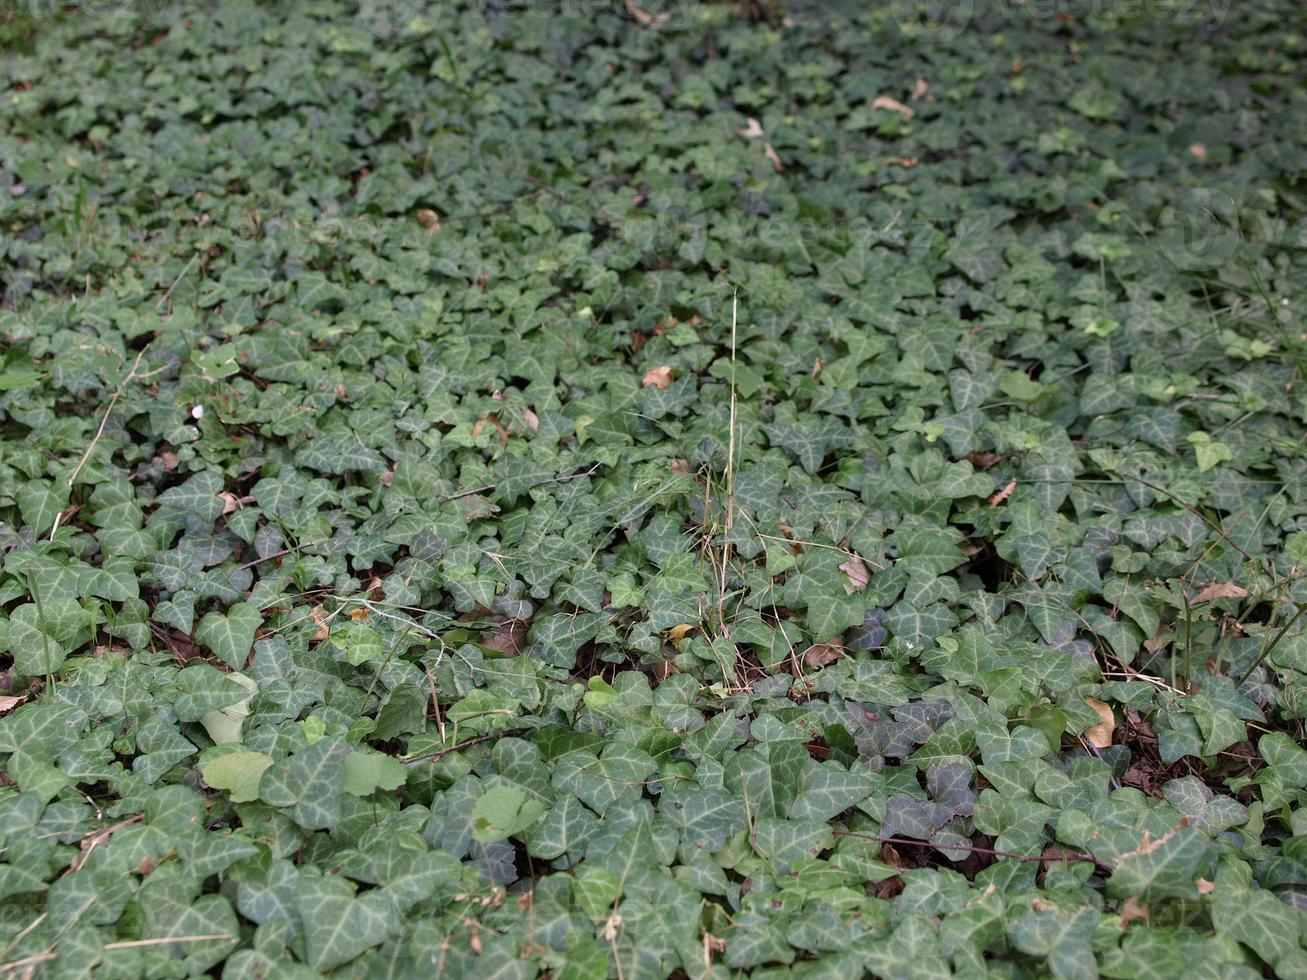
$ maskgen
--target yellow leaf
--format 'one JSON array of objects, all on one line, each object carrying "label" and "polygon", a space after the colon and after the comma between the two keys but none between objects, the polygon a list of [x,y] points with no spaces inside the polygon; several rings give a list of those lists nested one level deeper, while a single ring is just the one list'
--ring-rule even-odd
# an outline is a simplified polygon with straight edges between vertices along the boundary
[{"label": "yellow leaf", "polygon": [[694,624],[684,623],[673,626],[666,631],[666,635],[673,645],[679,648],[688,632],[694,628]]},{"label": "yellow leaf", "polygon": [[1085,698],[1086,703],[1102,718],[1099,724],[1092,726],[1085,731],[1084,736],[1095,748],[1102,749],[1112,744],[1115,727],[1115,718],[1113,710],[1110,705],[1093,698]]}]

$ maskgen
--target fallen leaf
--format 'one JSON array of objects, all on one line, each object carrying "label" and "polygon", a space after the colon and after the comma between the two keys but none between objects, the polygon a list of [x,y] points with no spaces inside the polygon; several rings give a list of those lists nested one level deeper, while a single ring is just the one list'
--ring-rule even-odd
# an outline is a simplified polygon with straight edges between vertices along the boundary
[{"label": "fallen leaf", "polygon": [[218,495],[224,502],[222,514],[226,515],[232,513],[239,509],[241,505],[240,500],[235,494],[226,491],[222,491]]},{"label": "fallen leaf", "polygon": [[1016,480],[1012,478],[1005,486],[988,498],[988,503],[990,507],[996,507],[1003,503],[1011,496],[1015,489],[1017,484]]},{"label": "fallen leaf", "polygon": [[910,119],[915,115],[915,110],[901,102],[891,97],[884,95],[877,95],[872,103],[872,108],[879,109],[887,109],[899,113],[905,120]]},{"label": "fallen leaf", "polygon": [[785,169],[783,164],[779,156],[769,142],[764,145],[764,154],[772,164],[774,169],[778,173],[783,173]]},{"label": "fallen leaf", "polygon": [[672,381],[671,368],[667,364],[650,369],[643,377],[642,382],[643,387],[656,387],[662,389],[668,387]]},{"label": "fallen leaf", "polygon": [[362,606],[349,610],[348,617],[354,622],[365,621],[370,617],[370,610]]},{"label": "fallen leaf", "polygon": [[655,677],[660,683],[672,675],[680,672],[679,671],[673,659],[667,658],[663,658],[656,662],[652,668]]},{"label": "fallen leaf", "polygon": [[507,446],[509,439],[509,435],[508,431],[500,421],[496,413],[491,412],[485,415],[474,424],[473,431],[474,438],[479,437],[487,425],[492,425],[497,429],[502,445]]},{"label": "fallen leaf", "polygon": [[764,136],[764,132],[757,118],[747,117],[747,126],[738,132],[747,139],[755,139]]},{"label": "fallen leaf", "polygon": [[1149,907],[1139,901],[1138,896],[1130,896],[1122,903],[1120,917],[1121,925],[1126,926],[1132,921],[1141,920],[1147,923],[1149,918]]},{"label": "fallen leaf", "polygon": [[1202,878],[1198,878],[1195,882],[1198,891],[1200,895],[1207,895],[1213,893],[1217,887],[1215,882]]},{"label": "fallen leaf", "polygon": [[440,230],[441,226],[440,218],[437,212],[433,210],[425,208],[419,208],[416,212],[416,217],[420,225],[432,234]]},{"label": "fallen leaf", "polygon": [[602,932],[604,939],[610,943],[614,943],[623,924],[623,920],[620,914],[615,912],[606,919]]},{"label": "fallen leaf", "polygon": [[815,668],[827,665],[841,658],[845,654],[842,646],[835,643],[828,643],[812,644],[803,654],[804,663],[809,667]]},{"label": "fallen leaf", "polygon": [[538,432],[540,423],[537,415],[529,408],[523,408],[523,415],[528,427],[532,433]]},{"label": "fallen leaf", "polygon": [[887,159],[887,163],[894,164],[909,169],[913,168],[919,164],[919,158],[915,157],[891,157]]},{"label": "fallen leaf", "polygon": [[482,640],[481,645],[511,658],[519,656],[525,647],[530,625],[522,620],[510,619],[500,624],[492,635]]},{"label": "fallen leaf", "polygon": [[310,611],[310,615],[313,621],[318,628],[313,635],[312,640],[318,642],[324,641],[329,638],[330,632],[329,623],[325,611],[321,605],[314,605]]},{"label": "fallen leaf", "polygon": [[651,15],[643,10],[632,0],[624,0],[624,5],[630,15],[640,24],[645,27],[656,28],[661,27],[670,18],[670,14],[666,11]]},{"label": "fallen leaf", "polygon": [[1206,162],[1208,155],[1207,149],[1203,144],[1195,142],[1188,147],[1188,152],[1200,162]]},{"label": "fallen leaf", "polygon": [[1003,457],[999,454],[984,452],[973,451],[968,454],[968,460],[974,465],[984,470],[988,470],[1002,461]]},{"label": "fallen leaf", "polygon": [[163,463],[165,470],[170,471],[175,470],[179,464],[179,458],[176,454],[169,451],[161,451],[159,457]]},{"label": "fallen leaf", "polygon": [[929,86],[926,80],[918,75],[915,82],[913,91],[910,97],[910,101],[915,102],[921,99],[927,93]]},{"label": "fallen leaf", "polygon": [[27,696],[0,696],[0,716],[6,715],[27,700]]},{"label": "fallen leaf", "polygon": [[1110,705],[1093,698],[1085,698],[1086,703],[1097,713],[1102,720],[1084,731],[1084,736],[1088,742],[1096,748],[1101,749],[1105,748],[1112,744],[1115,727],[1115,717],[1114,712]]},{"label": "fallen leaf", "polygon": [[870,579],[869,571],[860,556],[854,553],[848,561],[837,566],[846,574],[848,581],[843,584],[846,594],[853,595],[866,587]]},{"label": "fallen leaf", "polygon": [[1156,653],[1167,645],[1171,637],[1171,632],[1168,626],[1162,624],[1158,629],[1154,635],[1148,639],[1144,640],[1143,645],[1149,653]]},{"label": "fallen leaf", "polygon": [[683,623],[671,627],[666,632],[667,637],[673,645],[679,648],[687,633],[694,628],[694,624]]},{"label": "fallen leaf", "polygon": [[693,475],[694,471],[687,460],[683,458],[673,458],[668,461],[668,467],[675,475],[687,477]]},{"label": "fallen leaf", "polygon": [[1191,604],[1200,604],[1209,602],[1216,599],[1229,598],[1245,598],[1251,594],[1248,590],[1232,582],[1220,582],[1212,581],[1205,587],[1191,600]]}]

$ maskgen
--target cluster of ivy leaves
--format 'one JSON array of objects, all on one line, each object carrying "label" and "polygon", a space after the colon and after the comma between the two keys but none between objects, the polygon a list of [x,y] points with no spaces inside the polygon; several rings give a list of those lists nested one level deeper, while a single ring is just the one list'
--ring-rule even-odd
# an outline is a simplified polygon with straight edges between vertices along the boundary
[{"label": "cluster of ivy leaves", "polygon": [[0,970],[48,977],[651,977],[1307,976],[1307,622],[1307,466],[1305,13],[1296,0],[977,3],[626,4],[616,0],[206,2],[15,0],[0,5],[0,893]]}]

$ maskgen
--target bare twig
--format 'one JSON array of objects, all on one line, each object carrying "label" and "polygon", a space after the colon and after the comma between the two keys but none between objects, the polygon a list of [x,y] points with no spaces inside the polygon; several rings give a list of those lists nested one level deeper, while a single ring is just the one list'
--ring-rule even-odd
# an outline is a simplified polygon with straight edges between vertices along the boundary
[{"label": "bare twig", "polygon": [[132,367],[127,376],[122,379],[111,396],[96,433],[67,481],[69,488],[73,485],[80,471],[84,466],[104,432],[109,418],[126,385],[136,377],[136,372],[149,346],[147,343],[138,354]]},{"label": "bare twig", "polygon": [[623,0],[625,8],[635,21],[645,27],[656,28],[660,27],[669,20],[669,15],[666,11],[656,15],[652,15],[643,10],[632,0]]},{"label": "bare twig", "polygon": [[1258,561],[1236,542],[1230,536],[1220,525],[1205,514],[1193,504],[1185,500],[1166,488],[1144,478],[1132,474],[1122,473],[1123,477],[1137,482],[1155,491],[1163,494],[1187,510],[1208,525],[1224,540],[1242,556],[1250,562],[1258,563]]},{"label": "bare twig", "polygon": [[[110,942],[104,944],[103,949],[110,950],[160,946],[175,943],[190,943],[214,941],[229,941],[236,938],[228,933],[207,934],[172,937],[161,937],[148,939]],[[51,950],[41,953],[35,954],[12,961],[0,964],[0,972],[13,972],[37,965],[54,959],[59,955],[56,951]]]},{"label": "bare twig", "polygon": [[320,541],[298,545],[295,547],[282,549],[268,555],[245,563],[237,567],[237,570],[243,570],[251,568],[263,563],[283,557],[296,551],[317,546],[326,543],[325,541]]},{"label": "bare twig", "polygon": [[404,766],[426,761],[436,761],[449,754],[514,733],[510,731],[502,731],[482,734],[451,746],[420,755],[399,760]]},{"label": "bare twig", "polygon": [[[491,491],[500,485],[496,483],[492,483],[449,494],[437,494],[437,499],[444,502],[460,499]],[[536,486],[550,485],[563,483],[593,475],[600,467],[601,463],[595,463],[585,470],[578,472],[540,481]]]},{"label": "bare twig", "polygon": [[171,296],[186,275],[199,257],[199,251],[193,255],[156,305],[156,309],[160,309],[169,301]]}]

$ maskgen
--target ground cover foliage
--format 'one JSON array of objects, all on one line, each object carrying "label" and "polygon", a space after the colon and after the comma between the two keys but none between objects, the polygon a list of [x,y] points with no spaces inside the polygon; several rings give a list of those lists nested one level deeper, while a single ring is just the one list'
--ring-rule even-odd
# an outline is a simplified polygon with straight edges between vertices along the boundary
[{"label": "ground cover foliage", "polygon": [[759,6],[587,3],[54,4],[0,6],[0,338],[0,754],[0,941],[7,970],[50,977],[601,977],[1306,976],[1307,894],[1307,632],[1296,617],[1307,599],[1307,464],[1304,460],[1303,10],[1294,2],[974,5],[916,10],[910,3]]}]

